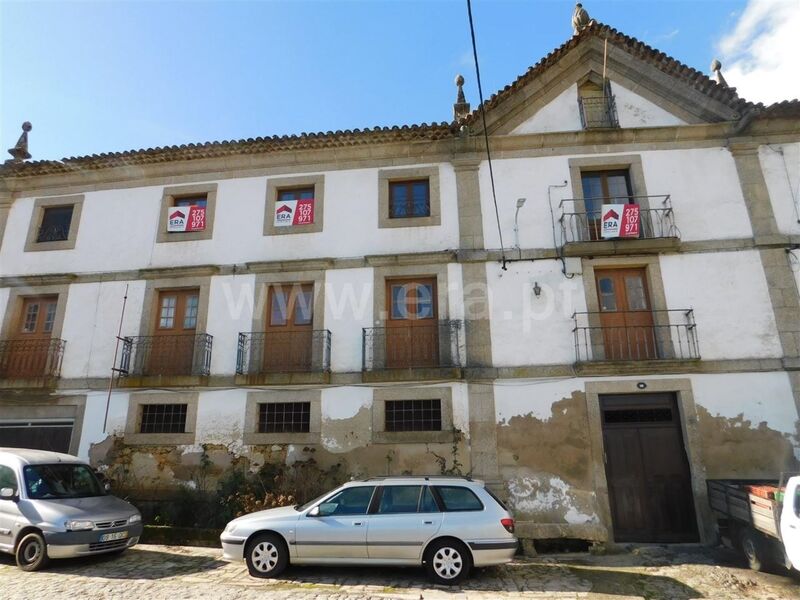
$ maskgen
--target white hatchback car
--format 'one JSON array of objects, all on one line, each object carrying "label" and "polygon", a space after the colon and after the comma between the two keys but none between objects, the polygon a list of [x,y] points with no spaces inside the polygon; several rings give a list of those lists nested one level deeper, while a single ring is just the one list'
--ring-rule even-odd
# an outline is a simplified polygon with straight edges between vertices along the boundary
[{"label": "white hatchback car", "polygon": [[511,561],[519,544],[514,535],[514,520],[504,505],[481,482],[467,478],[432,477],[391,477],[352,481],[302,506],[276,508],[245,515],[230,522],[221,535],[224,559],[245,560],[252,577],[274,577],[290,564],[349,565],[424,565],[433,581],[448,585],[456,584],[467,577],[472,566],[488,566]]}]

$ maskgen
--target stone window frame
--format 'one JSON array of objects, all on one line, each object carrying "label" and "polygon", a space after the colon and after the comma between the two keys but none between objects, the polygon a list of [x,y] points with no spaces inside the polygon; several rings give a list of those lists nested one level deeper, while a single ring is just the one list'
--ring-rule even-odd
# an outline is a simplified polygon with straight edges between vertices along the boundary
[{"label": "stone window frame", "polygon": [[587,172],[622,170],[628,170],[632,195],[638,197],[637,201],[643,211],[649,209],[649,199],[642,164],[641,154],[629,154],[627,155],[607,155],[572,158],[568,159],[568,165],[572,190],[572,199],[578,200],[574,209],[576,213],[585,213],[585,206],[582,182],[582,173]]},{"label": "stone window frame", "polygon": [[[595,269],[627,269],[644,268],[649,295],[650,309],[653,313],[653,325],[663,327],[667,335],[671,334],[669,327],[669,315],[665,312],[668,308],[662,274],[661,275],[659,255],[645,255],[636,257],[608,257],[592,259],[584,259],[582,266],[582,277],[586,303],[586,309],[589,314],[588,324],[593,330],[591,342],[593,356],[597,355],[599,349],[603,348],[603,338],[600,319],[600,304],[598,299]],[[667,352],[669,340],[660,340],[659,348],[661,352]]]},{"label": "stone window frame", "polygon": [[[199,398],[199,392],[148,392],[146,393],[137,393],[129,395],[128,408],[124,433],[124,443],[131,445],[154,445],[167,446],[190,445],[195,443],[197,426],[197,417]],[[187,404],[186,424],[184,433],[139,433],[139,427],[141,416],[141,407],[146,404]]]},{"label": "stone window frame", "polygon": [[[263,232],[264,236],[323,232],[325,177],[324,173],[315,175],[307,175],[284,177],[271,177],[267,179],[267,184]],[[275,227],[274,222],[274,213],[279,191],[305,187],[314,186],[314,222],[310,224],[287,227]]]},{"label": "stone window frame", "polygon": [[24,300],[28,298],[50,296],[57,296],[56,312],[50,339],[61,339],[65,318],[69,289],[69,284],[35,287],[11,288],[0,333],[0,339],[6,340],[13,336],[15,327],[20,321]]},{"label": "stone window frame", "polygon": [[[647,379],[632,378],[625,380],[610,380],[598,382],[586,382],[585,389],[591,457],[591,465],[601,521],[608,524],[608,541],[613,543],[614,533],[607,479],[605,470],[602,419],[600,400],[600,395],[667,393],[674,393],[679,413],[684,447],[689,465],[695,512],[700,543],[707,543],[716,538],[707,496],[705,467],[703,463],[696,407],[690,378]],[[645,385],[645,389],[639,389],[641,384]]]},{"label": "stone window frame", "polygon": [[86,404],[86,395],[74,395],[53,397],[48,395],[42,395],[35,393],[27,393],[16,397],[4,397],[0,402],[0,409],[3,421],[26,421],[72,419],[73,423],[73,430],[70,440],[69,453],[73,455],[79,455]]},{"label": "stone window frame", "polygon": [[[440,170],[438,166],[391,169],[382,169],[378,171],[378,229],[412,227],[441,226]],[[429,193],[430,215],[423,217],[414,217],[390,218],[389,191],[389,182],[398,181],[428,178],[429,184]]]},{"label": "stone window frame", "polygon": [[[36,198],[34,204],[24,248],[25,252],[68,250],[75,248],[85,196],[81,194],[76,195]],[[68,238],[64,240],[45,242],[37,242],[38,232],[41,225],[46,208],[72,205],[73,209]]]},{"label": "stone window frame", "polygon": [[[212,239],[218,188],[218,183],[199,183],[188,185],[165,187],[163,189],[160,205],[160,213],[156,238],[156,243],[208,240]],[[206,194],[206,227],[203,231],[189,232],[179,232],[171,233],[167,232],[167,226],[169,210],[174,207],[174,201],[183,197],[201,195]]]},{"label": "stone window frame", "polygon": [[[429,387],[395,387],[375,388],[373,392],[372,413],[372,442],[376,444],[417,443],[448,443],[453,441],[453,430],[454,426],[453,415],[452,388],[448,386],[431,386]],[[440,399],[441,407],[441,431],[418,431],[396,432],[385,431],[385,407],[387,401],[406,400],[427,400],[429,399]]]},{"label": "stone window frame", "polygon": [[[251,391],[247,393],[244,426],[243,441],[244,445],[301,444],[321,444],[321,390],[304,389],[306,390],[297,390]],[[258,433],[258,413],[260,404],[271,403],[285,403],[288,402],[310,402],[310,413],[309,432],[281,433]]]}]

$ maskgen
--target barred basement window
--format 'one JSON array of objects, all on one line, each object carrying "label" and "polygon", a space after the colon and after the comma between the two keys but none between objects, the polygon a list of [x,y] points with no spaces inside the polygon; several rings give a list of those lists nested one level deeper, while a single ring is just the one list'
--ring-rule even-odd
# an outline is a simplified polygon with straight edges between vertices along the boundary
[{"label": "barred basement window", "polygon": [[310,433],[310,402],[287,402],[285,403],[259,403],[258,433]]},{"label": "barred basement window", "polygon": [[390,432],[427,431],[442,431],[441,399],[425,399],[423,400],[407,400],[385,401],[385,431]]},{"label": "barred basement window", "polygon": [[185,433],[188,404],[142,404],[141,411],[140,433]]},{"label": "barred basement window", "polygon": [[604,419],[606,423],[628,423],[639,422],[643,423],[652,422],[669,422],[673,420],[672,410],[669,408],[631,408],[633,409],[611,410],[604,411]]}]

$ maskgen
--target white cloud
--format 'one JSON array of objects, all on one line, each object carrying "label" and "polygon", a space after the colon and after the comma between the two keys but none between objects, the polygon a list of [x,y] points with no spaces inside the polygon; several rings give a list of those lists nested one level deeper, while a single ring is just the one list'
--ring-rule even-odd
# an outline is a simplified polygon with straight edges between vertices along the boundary
[{"label": "white cloud", "polygon": [[789,99],[800,98],[800,9],[800,0],[750,0],[736,23],[733,31],[723,37],[718,44],[723,74],[729,85],[737,88],[739,95],[748,100],[766,104]]}]

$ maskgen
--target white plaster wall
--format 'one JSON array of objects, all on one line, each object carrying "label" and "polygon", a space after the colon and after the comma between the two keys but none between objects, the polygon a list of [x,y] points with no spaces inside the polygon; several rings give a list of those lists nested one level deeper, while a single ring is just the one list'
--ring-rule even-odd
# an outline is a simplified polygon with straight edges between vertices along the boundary
[{"label": "white plaster wall", "polygon": [[[470,438],[469,425],[469,389],[467,383],[454,383],[451,385],[452,393],[453,424],[454,429],[461,431],[468,440]],[[484,385],[491,385],[489,382]]]},{"label": "white plaster wall", "polygon": [[121,336],[138,335],[142,311],[145,285],[144,280],[130,282],[111,282],[80,284],[72,284],[69,289],[61,338],[67,341],[62,363],[61,376],[65,378],[98,377],[107,377],[111,374],[112,360],[121,315],[126,283],[128,287],[128,294]]},{"label": "white plaster wall", "polygon": [[513,416],[521,416],[530,414],[539,420],[546,421],[552,417],[552,405],[564,398],[569,398],[574,391],[582,391],[584,387],[584,381],[576,377],[566,379],[553,379],[495,380],[494,385],[496,421],[500,424],[507,423]]},{"label": "white plaster wall", "polygon": [[582,129],[580,113],[579,112],[577,84],[573,84],[549,103],[544,106],[528,119],[513,130],[510,135],[569,131],[576,131]]},{"label": "white plaster wall", "polygon": [[239,454],[242,449],[242,438],[246,409],[247,389],[229,389],[225,390],[205,391],[200,393],[197,411],[196,446],[206,443],[226,445],[232,452]]},{"label": "white plaster wall", "polygon": [[440,166],[441,226],[378,229],[378,169],[359,169],[325,172],[324,229],[318,233],[271,236],[263,236],[267,177],[219,180],[213,240],[155,244],[163,186],[86,192],[76,246],[73,250],[24,253],[23,249],[33,209],[34,198],[16,199],[9,213],[8,224],[0,255],[4,274],[21,274],[67,272],[74,273],[201,264],[228,264],[254,261],[296,259],[323,257],[344,257],[429,251],[458,247],[458,223],[454,172],[450,164]]},{"label": "white plaster wall", "polygon": [[0,288],[0,315],[5,315],[7,310],[9,297],[10,297],[10,288]]},{"label": "white plaster wall", "polygon": [[[573,312],[586,310],[585,297],[581,278],[566,279],[561,272],[561,262],[554,260],[540,260],[533,262],[508,263],[507,271],[502,271],[501,265],[493,263],[486,266],[490,297],[492,353],[495,366],[513,366],[533,364],[561,364],[574,362],[575,358],[573,335]],[[542,289],[541,294],[537,299],[532,289],[537,281]]]},{"label": "white plaster wall", "polygon": [[105,432],[103,428],[108,397],[106,392],[96,391],[87,394],[79,447],[78,456],[88,461],[91,444],[102,442],[110,433],[123,432],[126,418],[129,394],[113,392],[109,405],[108,421]]},{"label": "white plaster wall", "polygon": [[759,151],[760,162],[769,193],[778,228],[781,233],[789,235],[800,235],[800,143],[778,145],[760,146]]},{"label": "white plaster wall", "polygon": [[660,264],[668,309],[693,308],[697,327],[701,357],[705,360],[780,357],[782,353],[770,301],[766,279],[757,251],[662,255]]},{"label": "white plaster wall", "polygon": [[207,331],[213,338],[211,361],[211,373],[231,375],[235,373],[239,332],[251,332],[253,315],[256,308],[264,311],[265,307],[257,306],[259,299],[256,295],[254,275],[231,275],[211,278]]},{"label": "white plaster wall", "polygon": [[[729,151],[723,148],[705,148],[642,152],[642,166],[649,195],[670,195],[674,213],[674,219],[682,241],[752,237],[752,230],[734,161]],[[651,199],[651,208],[656,208],[655,199]]]},{"label": "white plaster wall", "polygon": [[612,81],[611,87],[616,103],[619,124],[621,128],[632,128],[655,127],[687,125],[687,123],[675,115],[628,89],[622,85]]},{"label": "white plaster wall", "polygon": [[325,277],[325,328],[331,331],[331,367],[333,372],[356,372],[362,369],[362,328],[373,327],[373,268],[361,268],[357,269],[327,270]]}]

